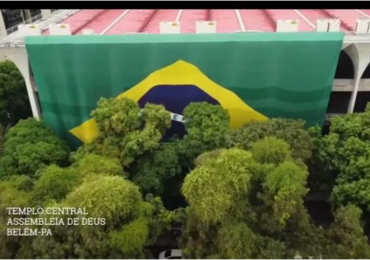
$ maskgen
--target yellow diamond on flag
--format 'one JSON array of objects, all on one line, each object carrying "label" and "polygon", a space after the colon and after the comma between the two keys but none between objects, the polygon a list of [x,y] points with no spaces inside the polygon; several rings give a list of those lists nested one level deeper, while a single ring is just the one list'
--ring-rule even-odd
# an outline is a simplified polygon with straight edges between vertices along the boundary
[{"label": "yellow diamond on flag", "polygon": [[[182,60],[178,60],[178,61],[168,66],[153,72],[143,80],[128,90],[116,97],[120,99],[128,98],[138,102],[144,95],[157,86],[162,85],[167,85],[174,89],[186,85],[191,85],[195,86],[217,101],[223,108],[227,110],[230,116],[230,123],[231,127],[238,127],[253,120],[265,120],[269,119],[249,106],[234,93],[213,81],[202,72],[199,68],[192,64]],[[99,129],[95,119],[90,119],[69,131],[83,142],[86,143],[90,142],[99,135]]]}]

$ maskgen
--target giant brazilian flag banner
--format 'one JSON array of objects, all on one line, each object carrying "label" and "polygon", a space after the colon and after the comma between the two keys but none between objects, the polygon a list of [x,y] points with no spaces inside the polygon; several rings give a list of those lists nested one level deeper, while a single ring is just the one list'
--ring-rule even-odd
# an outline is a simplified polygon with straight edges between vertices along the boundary
[{"label": "giant brazilian flag banner", "polygon": [[164,105],[173,116],[173,129],[180,129],[182,112],[190,102],[206,101],[213,104],[219,104],[229,111],[232,127],[238,127],[252,120],[267,120],[272,117],[299,118],[306,120],[308,125],[322,124],[324,119],[343,38],[343,33],[233,33],[229,34],[132,35],[106,36],[87,35],[77,36],[38,36],[26,38],[26,47],[38,88],[44,121],[63,138],[73,145],[90,141],[100,133],[95,122],[90,115],[101,97],[131,98],[143,106],[148,102]]}]

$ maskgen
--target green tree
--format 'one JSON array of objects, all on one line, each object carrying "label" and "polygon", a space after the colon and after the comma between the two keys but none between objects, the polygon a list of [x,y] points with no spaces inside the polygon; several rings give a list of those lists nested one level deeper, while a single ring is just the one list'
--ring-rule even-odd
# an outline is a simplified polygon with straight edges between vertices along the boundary
[{"label": "green tree", "polygon": [[180,163],[179,148],[180,143],[177,139],[170,142],[162,142],[158,148],[151,153],[148,153],[138,159],[137,166],[132,170],[137,172],[134,173],[133,181],[139,185],[144,193],[146,194],[150,193],[158,196],[163,194],[164,184],[166,180],[182,173],[182,167]]},{"label": "green tree", "polygon": [[218,238],[218,230],[229,223],[238,222],[245,216],[248,215],[249,220],[253,219],[253,212],[248,212],[248,203],[246,199],[251,185],[251,174],[247,167],[252,160],[252,153],[238,149],[222,150],[217,150],[217,153],[207,152],[201,155],[197,160],[198,166],[186,176],[183,186],[182,191],[189,204],[183,237],[181,243],[184,251],[185,257],[195,258],[220,257],[224,257],[217,242],[222,238]]},{"label": "green tree", "polygon": [[247,224],[240,222],[235,224],[228,224],[221,228],[218,232],[217,239],[218,239],[217,244],[221,252],[220,256],[230,259],[239,259],[268,258],[272,259],[279,258],[288,258],[286,251],[286,246],[284,242],[279,241],[266,237],[257,234],[250,229]]},{"label": "green tree", "polygon": [[326,248],[324,255],[325,258],[340,259],[338,258],[347,259],[370,259],[370,246],[367,238],[364,234],[361,221],[361,215],[362,213],[360,209],[352,205],[347,206],[338,208],[335,214],[335,220],[328,232],[328,237],[331,242]]},{"label": "green tree", "polygon": [[247,150],[251,149],[253,143],[266,137],[271,136],[281,139],[287,142],[293,151],[292,156],[296,159],[301,159],[305,162],[311,158],[313,146],[312,139],[306,129],[304,121],[292,119],[273,118],[266,121],[252,121],[241,128],[233,129],[230,136],[229,141],[228,139],[229,146],[242,148]]},{"label": "green tree", "polygon": [[307,194],[308,190],[306,187],[306,182],[308,174],[307,170],[300,167],[292,162],[286,161],[279,165],[267,175],[263,184],[265,192],[265,203],[273,208],[273,215],[281,224],[285,225],[287,220],[296,213],[297,205],[303,205],[303,197]]},{"label": "green tree", "polygon": [[[139,191],[137,187],[128,181],[118,176],[111,176],[95,175],[85,179],[85,181],[67,196],[61,203],[52,205],[59,207],[74,207],[81,208],[85,207],[90,218],[104,218],[106,222],[105,225],[81,226],[51,226],[54,233],[52,237],[37,237],[33,244],[33,249],[35,253],[35,257],[66,258],[95,258],[99,257],[108,258],[114,258],[120,255],[125,259],[125,252],[129,256],[131,252],[127,252],[124,248],[116,248],[117,243],[112,242],[111,235],[114,241],[114,237],[115,232],[120,232],[124,226],[131,224],[138,220],[140,213],[140,207],[143,202]],[[140,239],[141,231],[138,231],[138,239]],[[67,217],[81,218],[81,216],[70,216]],[[134,251],[140,255],[141,251],[138,252]]]},{"label": "green tree", "polygon": [[250,185],[251,175],[248,170],[248,164],[251,160],[252,156],[249,152],[237,149],[224,150],[219,156],[217,161],[213,160],[202,166],[194,169],[190,174],[186,176],[182,190],[185,197],[191,206],[195,213],[204,223],[209,224],[220,222],[232,211],[239,211],[241,208],[238,199],[242,199],[247,196]]},{"label": "green tree", "polygon": [[42,123],[33,119],[28,119],[26,120],[22,120],[15,126],[9,130],[5,137],[5,141],[2,156],[0,160],[0,178],[3,178],[7,176],[23,174],[31,176],[35,175],[36,171],[42,167],[51,164],[56,164],[63,165],[67,162],[69,150],[68,146],[62,141],[55,136],[55,134]]},{"label": "green tree", "polygon": [[112,158],[116,158],[120,159],[121,163],[124,167],[129,167],[135,160],[138,156],[142,155],[146,152],[150,152],[159,147],[162,138],[165,132],[171,125],[171,119],[169,114],[162,105],[146,104],[144,108],[140,109],[139,105],[135,101],[125,98],[121,99],[111,98],[109,99],[101,98],[98,103],[97,109],[92,112],[92,116],[96,121],[100,131],[99,137],[91,143],[83,146],[74,156],[75,160],[78,160],[78,157],[82,157],[87,153],[94,153]]},{"label": "green tree", "polygon": [[173,219],[165,221],[164,216],[167,211],[162,207],[157,208],[158,201],[157,197],[149,201],[144,201],[138,187],[131,182],[119,176],[112,176],[97,174],[89,174],[83,180],[82,184],[73,189],[60,203],[53,202],[47,206],[60,207],[86,208],[88,216],[74,215],[62,216],[63,218],[70,217],[79,218],[81,223],[83,217],[104,220],[104,224],[71,226],[52,226],[44,228],[52,228],[53,237],[36,237],[31,243],[25,244],[21,252],[29,257],[54,258],[141,258],[150,257],[144,246],[153,241],[160,232],[160,228]]},{"label": "green tree", "polygon": [[108,158],[103,156],[92,154],[88,154],[70,167],[62,168],[55,165],[51,165],[42,169],[39,173],[39,177],[34,187],[33,194],[33,200],[39,205],[46,205],[54,201],[60,202],[76,187],[82,182],[83,178],[93,178],[97,175],[126,177],[126,176],[118,159],[114,158]]},{"label": "green tree", "polygon": [[260,141],[253,144],[251,150],[256,161],[260,163],[269,163],[277,165],[285,161],[290,159],[292,153],[289,145],[284,141],[280,139],[273,137],[266,137]]},{"label": "green tree", "polygon": [[166,205],[172,208],[176,205],[183,205],[185,201],[180,191],[183,180],[187,173],[194,167],[195,159],[204,152],[219,148],[224,148],[226,145],[226,141],[229,130],[229,117],[228,112],[218,105],[213,105],[206,102],[198,102],[196,103],[191,103],[184,109],[184,113],[186,133],[182,139],[178,139],[174,137],[170,140],[164,143],[151,154],[144,157],[139,160],[139,173],[137,177],[137,182],[145,191],[149,191],[156,195],[162,195]]},{"label": "green tree", "polygon": [[[170,116],[163,106],[150,104],[141,109],[137,103],[129,99],[106,99],[102,98],[99,102],[96,110],[92,114],[100,129],[100,136],[91,143],[85,145],[72,155],[72,160],[77,161],[91,153],[105,156],[109,158],[118,158],[124,168],[129,174],[129,179],[138,184],[144,194],[163,195],[165,182],[170,181],[181,182],[183,177],[193,166],[195,158],[202,152],[226,145],[226,137],[229,130],[229,114],[220,106],[216,106],[203,102],[190,104],[184,111],[187,132],[184,138],[180,140],[175,137],[165,142],[161,140],[171,124]],[[168,197],[180,197],[175,193]]]},{"label": "green tree", "polygon": [[335,208],[339,207],[344,205],[353,204],[363,209],[368,212],[370,212],[370,196],[369,192],[370,188],[370,179],[361,179],[357,181],[345,182],[336,185],[333,189],[331,195],[331,200]]},{"label": "green tree", "polygon": [[28,96],[26,86],[24,79],[22,75],[13,62],[9,61],[0,62],[0,122],[3,126],[14,125],[21,119],[25,119],[33,115],[32,114]]},{"label": "green tree", "polygon": [[[12,216],[8,214],[7,207],[18,207],[23,208],[32,206],[32,193],[33,181],[27,176],[22,176],[14,176],[10,177],[7,181],[0,182],[0,249],[0,258],[4,259],[15,258],[19,249],[21,246],[22,237],[14,236],[7,236],[7,228],[10,228],[7,225],[8,219],[12,217]],[[17,228],[17,226],[12,226],[13,228]],[[18,227],[22,228],[23,226]]]},{"label": "green tree", "polygon": [[59,202],[63,200],[69,192],[71,192],[79,183],[81,179],[76,169],[70,168],[61,168],[55,165],[51,165],[41,170],[39,179],[37,181],[34,187],[33,194],[33,201],[40,206],[46,205],[52,201],[56,201]]},{"label": "green tree", "polygon": [[94,174],[101,175],[116,176],[127,177],[127,173],[124,172],[119,160],[116,158],[110,158],[94,154],[87,154],[74,164],[73,163],[73,167],[77,170],[79,175],[85,177]]},{"label": "green tree", "polygon": [[304,206],[303,198],[308,190],[306,186],[308,173],[307,167],[300,161],[295,161],[287,143],[274,137],[267,137],[252,144],[250,152],[236,148],[226,150],[222,149],[204,153],[196,159],[196,167],[186,176],[182,191],[189,204],[184,234],[181,243],[185,256],[193,258],[210,258],[216,256],[222,258],[291,258],[296,250],[306,257],[311,256],[317,257],[321,249],[320,242],[325,240],[322,233],[322,239],[314,239],[321,232],[313,224]]},{"label": "green tree", "polygon": [[370,181],[370,132],[368,128],[370,121],[370,106],[367,106],[365,113],[356,113],[333,117],[331,121],[330,133],[325,136],[316,138],[315,143],[315,162],[319,167],[319,172],[330,174],[334,184],[332,191],[331,198],[334,208],[351,204],[361,207],[362,210],[368,212],[370,208],[370,196],[367,191]]},{"label": "green tree", "polygon": [[337,175],[337,173],[330,163],[325,162],[324,158],[329,158],[327,152],[332,153],[333,149],[332,141],[336,142],[334,137],[332,140],[328,139],[323,139],[321,127],[317,126],[309,129],[309,132],[311,136],[313,145],[312,156],[308,162],[309,172],[310,172],[308,180],[309,186],[312,191],[317,192],[323,192],[329,195],[335,183],[335,179]]},{"label": "green tree", "polygon": [[206,102],[198,102],[196,103],[191,103],[184,109],[185,126],[187,132],[182,141],[182,145],[180,153],[188,159],[188,164],[192,165],[195,158],[202,153],[208,151],[218,148],[225,148],[227,143],[227,137],[230,129],[229,122],[230,117],[227,111],[218,105],[213,105]]}]

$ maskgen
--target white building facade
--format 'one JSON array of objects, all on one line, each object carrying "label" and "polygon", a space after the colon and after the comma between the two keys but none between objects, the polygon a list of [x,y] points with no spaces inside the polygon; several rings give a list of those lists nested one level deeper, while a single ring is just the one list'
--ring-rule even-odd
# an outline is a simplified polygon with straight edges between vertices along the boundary
[{"label": "white building facade", "polygon": [[58,9],[0,9],[0,38],[8,35],[18,30],[18,26],[21,24],[29,24],[40,20],[45,19],[52,15],[53,12]]}]

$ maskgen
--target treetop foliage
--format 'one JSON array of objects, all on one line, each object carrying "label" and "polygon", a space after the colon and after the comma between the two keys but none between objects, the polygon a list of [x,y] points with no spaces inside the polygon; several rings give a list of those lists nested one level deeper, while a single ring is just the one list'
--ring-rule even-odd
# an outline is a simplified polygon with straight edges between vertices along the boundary
[{"label": "treetop foliage", "polygon": [[68,157],[69,149],[66,144],[56,137],[51,130],[44,126],[44,124],[33,119],[28,119],[26,120],[22,120],[15,126],[9,130],[5,137],[5,142],[3,148],[3,153],[0,162],[0,177],[4,177],[16,174],[23,174],[33,176],[37,170],[46,165],[54,163],[57,164],[64,164]]},{"label": "treetop foliage", "polygon": [[9,61],[0,62],[0,122],[5,128],[9,125],[15,125],[20,119],[24,119],[32,116],[26,85],[23,76],[13,62]]},{"label": "treetop foliage", "polygon": [[[85,208],[90,218],[105,219],[105,225],[90,225],[68,226],[51,226],[53,237],[38,236],[32,243],[23,244],[22,253],[33,258],[36,256],[40,257],[63,258],[67,257],[80,258],[144,258],[150,256],[144,247],[150,242],[154,242],[158,235],[178,216],[168,217],[171,213],[164,208],[159,198],[154,198],[144,201],[138,187],[133,183],[120,176],[89,174],[81,179],[79,183],[59,202],[51,201],[47,206]],[[66,185],[59,181],[63,186],[56,185],[59,190]],[[69,215],[68,217],[82,217]],[[72,166],[70,169],[77,170]]]},{"label": "treetop foliage", "polygon": [[370,109],[369,105],[364,113],[356,113],[333,117],[329,134],[315,139],[316,147],[315,151],[316,159],[315,163],[322,166],[323,173],[330,174],[332,179],[336,179],[331,195],[331,201],[335,207],[345,206],[351,204],[361,207],[362,210],[367,211],[370,209],[370,193],[366,191],[369,189],[370,177],[369,173],[370,165],[370,141],[369,137],[370,113]]},{"label": "treetop foliage", "polygon": [[[329,135],[322,136],[319,127],[305,129],[304,121],[278,118],[262,122],[251,122],[237,129],[230,129],[229,113],[220,106],[203,102],[190,104],[184,111],[186,133],[183,138],[173,137],[167,139],[166,132],[171,126],[170,113],[161,105],[147,104],[142,108],[131,99],[102,98],[92,116],[98,124],[100,134],[93,142],[85,144],[69,157],[72,163],[68,163],[69,148],[41,123],[32,119],[22,120],[5,134],[0,161],[0,230],[0,257],[11,258],[154,258],[148,248],[176,225],[181,226],[179,245],[186,258],[252,258],[257,259],[292,258],[297,251],[305,258],[370,258],[370,251],[362,221],[362,213],[369,214],[370,164],[370,142],[367,133],[370,122],[370,108],[364,113],[335,118]],[[43,226],[52,230],[53,237],[6,237],[7,213],[5,209],[9,207],[71,207],[86,208],[89,218],[105,219],[105,225],[65,226]],[[329,176],[334,184],[330,202],[333,206],[334,222],[323,227],[315,225],[305,205],[305,199],[310,189],[315,188],[309,180],[313,171],[323,179]]]},{"label": "treetop foliage", "polygon": [[310,159],[312,155],[313,144],[309,132],[305,128],[305,122],[301,120],[286,119],[278,118],[273,118],[266,121],[253,121],[240,128],[238,128],[231,130],[231,134],[228,142],[231,147],[235,146],[247,150],[251,149],[253,143],[266,137],[270,137],[272,136],[287,142],[293,151],[292,156],[296,159],[300,159],[306,162],[306,161]]},{"label": "treetop foliage", "polygon": [[20,237],[11,237],[6,235],[7,228],[10,228],[7,225],[7,221],[9,217],[7,210],[8,207],[18,207],[22,208],[32,206],[32,194],[33,182],[31,178],[25,175],[16,175],[10,177],[6,180],[0,182],[0,249],[0,258],[15,258],[17,253],[18,246],[16,245],[20,243]]},{"label": "treetop foliage", "polygon": [[282,140],[274,137],[265,137],[265,138],[257,142],[252,145],[251,150],[253,154],[256,161],[260,163],[269,163],[277,165],[287,160],[289,160],[292,154],[289,144]]},{"label": "treetop foliage", "polygon": [[88,154],[82,158],[73,165],[73,166],[77,168],[78,174],[82,176],[87,176],[91,174],[115,176],[127,177],[127,173],[124,172],[119,160],[116,158],[111,158],[94,154]]},{"label": "treetop foliage", "polygon": [[80,180],[80,177],[76,170],[72,168],[61,168],[55,165],[51,165],[41,170],[39,178],[34,187],[33,194],[33,198],[36,203],[40,203],[40,205],[47,205],[50,201],[55,201],[59,202],[66,197],[66,195],[70,192],[76,187]]},{"label": "treetop foliage", "polygon": [[330,241],[335,241],[326,248],[331,257],[335,259],[341,258],[346,259],[370,259],[370,249],[367,237],[365,235],[362,227],[361,216],[362,213],[360,209],[352,205],[347,206],[338,208],[335,214],[335,220],[329,230],[329,236]]},{"label": "treetop foliage", "polygon": [[161,143],[157,149],[151,153],[139,158],[137,162],[138,168],[137,174],[133,177],[133,181],[139,185],[144,193],[147,194],[149,193],[157,195],[162,195],[164,186],[163,184],[166,180],[182,173],[182,167],[180,163],[179,146],[179,142],[174,141],[172,142],[165,142]]},{"label": "treetop foliage", "polygon": [[142,200],[138,187],[132,183],[118,176],[104,176],[98,175],[91,178],[87,178],[83,184],[79,186],[67,196],[65,203],[74,207],[85,207],[89,213],[89,217],[105,218],[107,227],[112,227],[118,223],[122,222],[125,223],[138,215],[140,203]]},{"label": "treetop foliage", "polygon": [[235,201],[236,198],[247,195],[251,177],[248,171],[248,163],[251,159],[251,153],[237,149],[223,150],[215,159],[209,160],[201,166],[193,170],[185,179],[182,191],[185,197],[192,207],[194,211],[203,222],[208,223],[216,223],[224,220],[229,211],[237,210],[238,206]]},{"label": "treetop foliage", "polygon": [[185,125],[187,132],[182,141],[182,148],[181,153],[188,158],[191,162],[199,155],[204,152],[219,148],[223,148],[226,146],[227,136],[230,128],[229,123],[229,119],[230,117],[227,111],[220,106],[216,106],[205,102],[201,102],[197,103],[191,103],[184,109]]},{"label": "treetop foliage", "polygon": [[83,156],[84,154],[93,152],[100,155],[104,155],[108,157],[118,158],[123,166],[127,167],[134,162],[137,157],[153,150],[159,147],[162,138],[165,130],[169,128],[171,124],[171,118],[169,112],[166,111],[162,105],[147,104],[142,110],[135,101],[126,98],[120,99],[112,98],[108,99],[102,98],[98,103],[97,109],[92,112],[92,116],[96,121],[100,130],[100,136],[92,143],[81,148],[74,157]]},{"label": "treetop foliage", "polygon": [[[188,216],[185,235],[183,239],[184,251],[187,257],[205,258],[212,256],[218,256],[222,258],[239,258],[246,257],[257,258],[288,257],[291,253],[290,248],[303,250],[305,243],[294,243],[280,236],[288,232],[292,228],[299,230],[308,225],[313,228],[312,224],[303,222],[308,218],[307,212],[302,211],[303,203],[303,198],[307,192],[306,183],[308,174],[307,169],[294,161],[288,144],[282,140],[270,136],[254,143],[250,152],[237,148],[217,150],[205,153],[198,157],[196,168],[189,173],[185,179],[182,191],[189,204]],[[282,149],[276,149],[275,160],[265,156],[269,151],[271,143]],[[265,251],[266,247],[271,249]]]},{"label": "treetop foliage", "polygon": [[140,114],[140,109],[137,103],[129,99],[107,99],[103,98],[98,101],[97,109],[91,113],[92,117],[96,120],[100,130],[100,134],[107,137],[112,136],[123,136],[128,134],[136,130],[140,127],[141,123],[139,112]]}]

